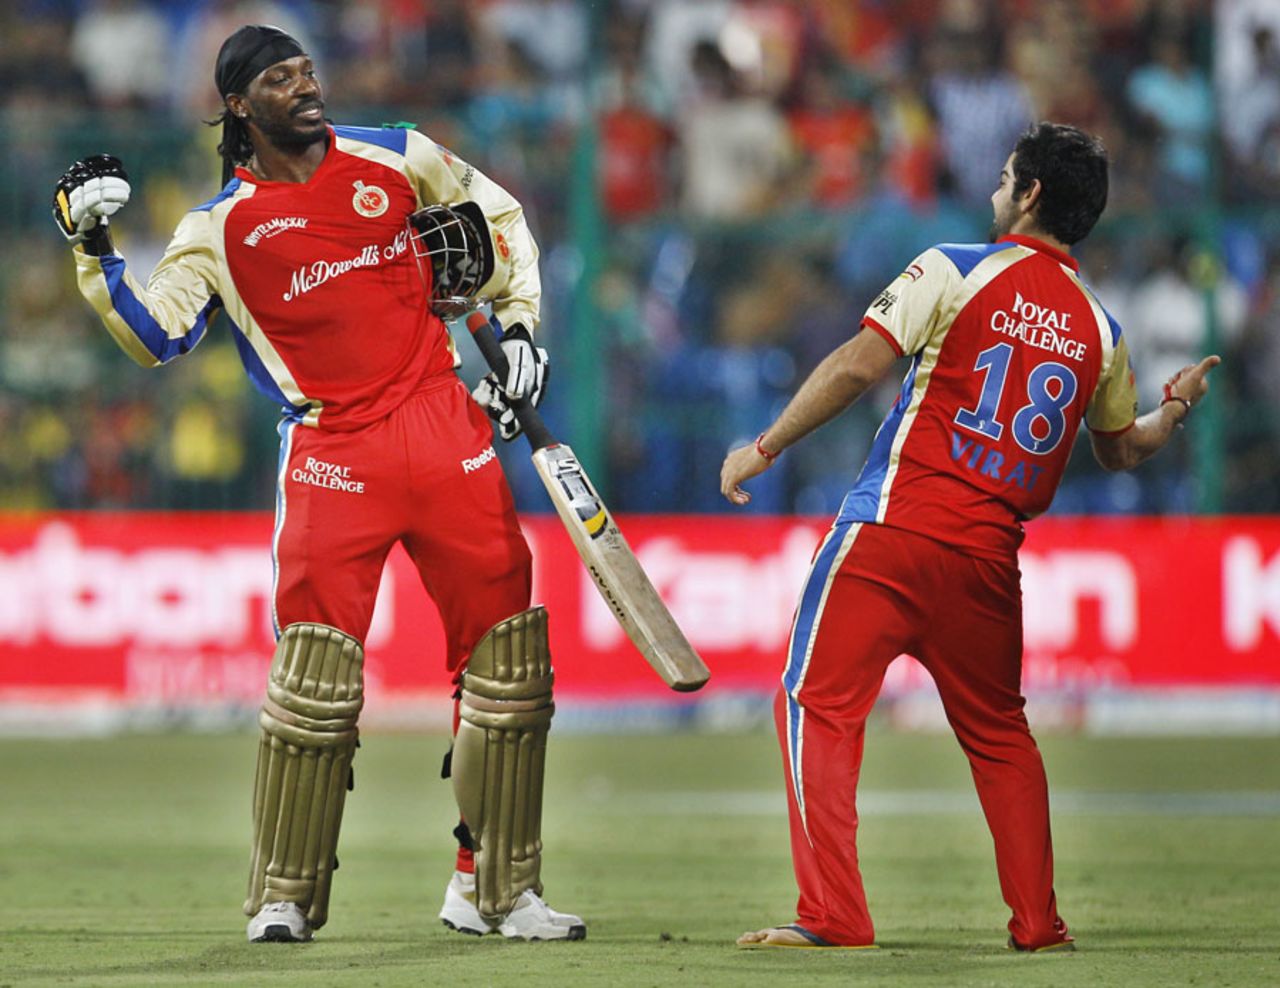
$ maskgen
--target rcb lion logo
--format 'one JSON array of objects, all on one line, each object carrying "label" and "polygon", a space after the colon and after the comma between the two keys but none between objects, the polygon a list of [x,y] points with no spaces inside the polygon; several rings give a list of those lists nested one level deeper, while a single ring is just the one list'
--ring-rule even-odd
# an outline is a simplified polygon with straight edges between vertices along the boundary
[{"label": "rcb lion logo", "polygon": [[367,185],[361,181],[357,181],[353,183],[355,191],[352,201],[353,208],[361,215],[370,218],[376,218],[385,213],[389,207],[389,198],[387,194],[381,187],[374,185]]}]

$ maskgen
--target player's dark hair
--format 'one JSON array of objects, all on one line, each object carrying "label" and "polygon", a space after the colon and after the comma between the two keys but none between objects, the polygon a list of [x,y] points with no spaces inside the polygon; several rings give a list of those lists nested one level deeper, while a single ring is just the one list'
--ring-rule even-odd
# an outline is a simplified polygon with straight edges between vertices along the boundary
[{"label": "player's dark hair", "polygon": [[1041,190],[1035,220],[1042,230],[1065,244],[1075,244],[1088,235],[1104,210],[1108,195],[1108,156],[1105,148],[1098,138],[1069,125],[1041,122],[1030,127],[1016,143],[1013,164],[1013,194],[1016,199],[1025,194],[1035,180],[1040,180]]},{"label": "player's dark hair", "polygon": [[224,188],[233,176],[235,167],[248,162],[253,154],[253,148],[246,124],[226,107],[216,119],[205,122],[211,126],[222,126],[222,138],[217,148],[223,163],[221,184]]}]

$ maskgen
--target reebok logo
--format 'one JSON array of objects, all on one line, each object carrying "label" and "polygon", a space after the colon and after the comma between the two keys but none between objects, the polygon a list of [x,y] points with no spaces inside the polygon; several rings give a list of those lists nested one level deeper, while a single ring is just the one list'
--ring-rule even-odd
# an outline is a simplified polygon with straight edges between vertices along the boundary
[{"label": "reebok logo", "polygon": [[269,239],[290,229],[305,229],[309,222],[308,218],[295,216],[288,217],[274,217],[258,225],[248,235],[243,238],[243,244],[249,247],[256,247],[261,240]]},{"label": "reebok logo", "polygon": [[475,457],[461,459],[461,465],[465,474],[468,474],[481,468],[496,458],[496,452],[493,446],[491,445]]}]

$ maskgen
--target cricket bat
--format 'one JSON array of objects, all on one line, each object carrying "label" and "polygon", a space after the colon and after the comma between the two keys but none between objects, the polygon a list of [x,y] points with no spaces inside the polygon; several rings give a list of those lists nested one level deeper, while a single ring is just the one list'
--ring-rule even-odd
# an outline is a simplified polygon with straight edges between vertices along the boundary
[{"label": "cricket bat", "polygon": [[[683,634],[657,592],[570,447],[556,440],[533,405],[523,400],[511,405],[532,448],[532,462],[596,587],[633,644],[670,688],[679,691],[696,691],[709,680],[709,670]],[[507,379],[507,362],[494,331],[498,326],[476,311],[465,322],[484,359],[501,380]]]}]

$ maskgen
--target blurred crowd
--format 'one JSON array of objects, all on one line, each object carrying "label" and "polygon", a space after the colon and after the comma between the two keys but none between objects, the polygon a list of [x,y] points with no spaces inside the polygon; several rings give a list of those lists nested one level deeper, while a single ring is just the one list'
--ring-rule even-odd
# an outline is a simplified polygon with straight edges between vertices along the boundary
[{"label": "blurred crowd", "polygon": [[[1018,135],[1037,118],[1073,123],[1101,135],[1114,160],[1106,219],[1079,251],[1085,276],[1128,334],[1145,406],[1156,402],[1164,379],[1212,345],[1227,359],[1213,401],[1168,452],[1132,476],[1105,476],[1080,449],[1054,510],[1079,512],[1280,511],[1280,349],[1272,329],[1280,309],[1280,7],[1270,0],[323,0],[10,0],[0,10],[0,220],[10,249],[0,277],[0,508],[269,507],[275,485],[274,407],[250,393],[228,336],[214,332],[192,356],[161,372],[138,370],[108,341],[74,288],[71,263],[46,213],[54,179],[77,156],[109,149],[126,160],[137,196],[117,223],[117,239],[136,272],[150,270],[182,212],[217,190],[212,64],[219,42],[242,22],[274,23],[297,35],[316,57],[331,117],[345,123],[412,122],[505,185],[522,201],[543,250],[544,332],[557,372],[546,412],[572,437],[591,433],[606,491],[619,510],[720,511],[716,474],[726,447],[757,434],[820,358],[853,330],[870,299],[930,243],[985,239],[995,178]],[[760,480],[755,509],[829,514],[850,482],[895,387],[890,381],[868,401],[791,452]],[[512,463],[518,499],[541,508],[531,477]]]}]

